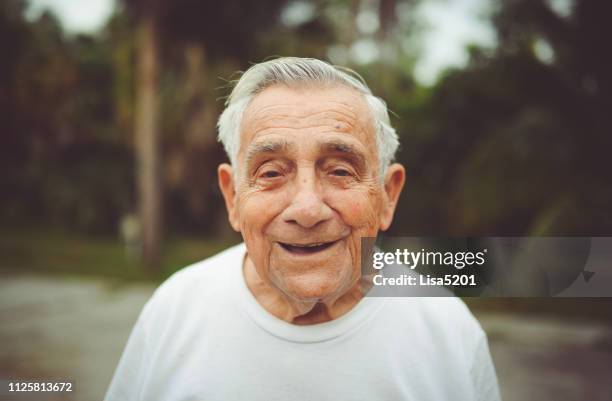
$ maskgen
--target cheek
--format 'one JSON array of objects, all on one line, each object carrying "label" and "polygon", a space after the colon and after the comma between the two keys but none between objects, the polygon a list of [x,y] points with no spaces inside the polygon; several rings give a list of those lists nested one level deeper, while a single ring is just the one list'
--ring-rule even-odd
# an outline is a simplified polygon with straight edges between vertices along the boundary
[{"label": "cheek", "polygon": [[263,235],[267,227],[282,211],[286,200],[284,194],[279,192],[272,192],[255,191],[251,192],[246,192],[239,197],[237,207],[238,207],[239,219],[242,233],[245,238],[263,240]]},{"label": "cheek", "polygon": [[266,270],[268,269],[270,253],[272,248],[267,240],[266,233],[266,229],[275,218],[282,210],[282,201],[277,194],[275,195],[268,192],[245,191],[238,199],[237,205],[239,216],[240,231],[244,241],[249,250],[249,255],[255,266],[261,278],[265,278],[267,275]]},{"label": "cheek", "polygon": [[377,228],[379,224],[380,208],[381,201],[378,191],[364,190],[343,190],[332,194],[329,198],[331,206],[340,213],[345,223],[354,228],[370,229],[375,227]]}]

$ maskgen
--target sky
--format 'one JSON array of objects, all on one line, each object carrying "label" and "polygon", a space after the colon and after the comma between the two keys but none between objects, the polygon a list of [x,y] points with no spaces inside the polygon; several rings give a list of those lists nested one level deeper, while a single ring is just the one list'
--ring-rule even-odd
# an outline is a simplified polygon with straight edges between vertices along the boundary
[{"label": "sky", "polygon": [[415,66],[415,78],[420,84],[430,85],[434,83],[443,69],[450,67],[464,67],[469,60],[466,45],[475,44],[485,47],[494,47],[496,42],[495,28],[482,16],[487,11],[486,4],[493,3],[480,0],[430,0],[421,2],[416,11],[417,18],[425,22],[426,29],[421,33],[422,51],[421,56]]},{"label": "sky", "polygon": [[92,33],[103,27],[111,15],[116,5],[116,0],[30,0],[28,9],[26,11],[26,17],[33,19],[37,18],[45,9],[50,9],[60,20],[65,30],[71,33]]},{"label": "sky", "polygon": [[[491,47],[495,45],[495,33],[490,24],[479,15],[485,10],[486,0],[424,0],[415,11],[419,19],[424,22],[426,29],[421,33],[422,53],[415,67],[415,77],[418,82],[425,85],[433,85],[442,70],[449,67],[463,67],[469,59],[465,47],[468,43]],[[70,33],[92,33],[102,28],[112,13],[116,5],[116,0],[31,0],[26,13],[27,18],[35,19],[46,9],[50,9],[57,15],[66,31]]]}]

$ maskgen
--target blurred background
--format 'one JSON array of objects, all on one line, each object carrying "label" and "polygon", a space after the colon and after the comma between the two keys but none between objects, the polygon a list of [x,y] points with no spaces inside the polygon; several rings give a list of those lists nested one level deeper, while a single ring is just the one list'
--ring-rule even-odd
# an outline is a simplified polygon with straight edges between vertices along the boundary
[{"label": "blurred background", "polygon": [[[402,145],[397,159],[407,167],[407,182],[390,235],[471,236],[612,236],[612,73],[610,3],[603,0],[358,0],[302,1],[280,0],[150,0],[2,0],[0,10],[0,378],[73,379],[78,391],[61,399],[95,400],[102,397],[136,316],[157,283],[175,271],[241,240],[229,227],[216,180],[216,166],[227,159],[216,139],[216,121],[234,79],[253,63],[277,56],[315,57],[355,69],[388,104]],[[612,400],[612,302],[607,299],[529,299],[466,300],[488,333],[505,400]]]}]

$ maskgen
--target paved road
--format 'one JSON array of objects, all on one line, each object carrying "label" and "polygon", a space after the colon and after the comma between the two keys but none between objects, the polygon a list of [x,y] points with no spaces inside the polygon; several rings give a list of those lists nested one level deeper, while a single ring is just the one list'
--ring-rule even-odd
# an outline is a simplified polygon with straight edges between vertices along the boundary
[{"label": "paved road", "polygon": [[[132,285],[120,288],[112,288],[103,280],[61,279],[26,276],[0,278],[0,376],[0,380],[20,378],[66,380],[74,381],[74,392],[61,398],[45,398],[41,392],[32,400],[60,400],[98,401],[102,399],[129,333],[141,309],[154,289],[149,285]],[[0,391],[0,400],[26,400],[25,396],[17,398],[3,396]]]},{"label": "paved road", "polygon": [[[7,379],[38,379],[69,380],[74,382],[74,393],[59,395],[38,393],[34,396],[10,396],[0,390],[0,400],[35,400],[39,401],[58,400],[98,401],[102,398],[136,317],[153,290],[153,286],[141,284],[114,288],[104,281],[91,279],[65,279],[21,275],[0,277],[0,384],[5,388]],[[587,400],[592,401],[612,401],[612,326],[590,323],[567,322],[494,314],[477,315],[490,338],[491,349],[498,373],[504,401],[554,400],[559,401]]]}]

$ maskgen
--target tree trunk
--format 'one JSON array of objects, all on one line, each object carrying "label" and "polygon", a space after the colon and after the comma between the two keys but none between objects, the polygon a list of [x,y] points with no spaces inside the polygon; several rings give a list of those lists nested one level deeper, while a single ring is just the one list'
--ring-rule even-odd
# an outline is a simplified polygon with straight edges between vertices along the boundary
[{"label": "tree trunk", "polygon": [[380,19],[379,38],[382,40],[388,39],[391,33],[397,24],[397,13],[396,15],[397,0],[380,0],[379,5],[379,21]]},{"label": "tree trunk", "polygon": [[162,217],[161,212],[161,193],[159,135],[159,131],[156,119],[158,106],[157,89],[158,58],[157,51],[157,37],[155,17],[150,14],[142,17],[138,34],[138,61],[136,127],[137,173],[139,196],[139,207],[141,230],[142,261],[148,269],[154,269],[159,266],[160,258],[161,228]]}]

